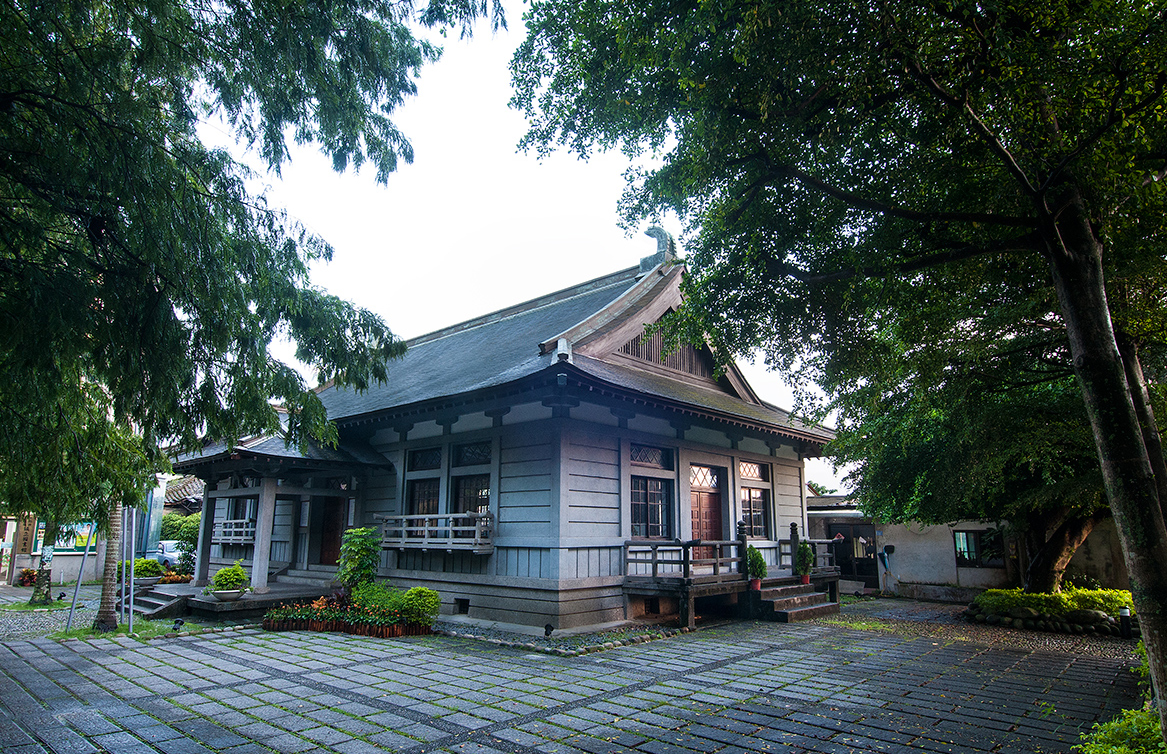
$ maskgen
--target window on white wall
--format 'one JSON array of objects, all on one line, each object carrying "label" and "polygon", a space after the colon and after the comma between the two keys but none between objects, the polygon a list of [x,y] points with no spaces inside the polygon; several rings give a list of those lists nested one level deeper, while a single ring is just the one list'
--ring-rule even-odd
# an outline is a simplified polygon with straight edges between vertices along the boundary
[{"label": "window on white wall", "polygon": [[957,567],[996,568],[1005,568],[1004,540],[999,529],[989,529],[987,530],[963,531],[953,531],[956,556]]}]

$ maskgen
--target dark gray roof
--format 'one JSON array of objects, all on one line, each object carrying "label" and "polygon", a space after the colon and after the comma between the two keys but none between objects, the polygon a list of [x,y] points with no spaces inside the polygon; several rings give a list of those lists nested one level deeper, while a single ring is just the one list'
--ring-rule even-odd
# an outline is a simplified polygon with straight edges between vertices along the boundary
[{"label": "dark gray roof", "polygon": [[[412,340],[403,359],[388,363],[389,380],[362,393],[346,388],[327,387],[319,393],[331,419],[343,420],[510,383],[551,367],[558,359],[554,352],[541,354],[539,344],[549,342],[606,309],[638,283],[639,268],[631,268]],[[571,361],[580,371],[614,386],[754,423],[790,429],[790,435],[822,443],[834,437],[832,431],[794,420],[788,412],[766,404],[758,405],[713,389],[704,389],[691,383],[633,367],[618,366],[577,354]],[[676,285],[676,276],[648,278],[650,287]]]},{"label": "dark gray roof", "polygon": [[538,344],[573,327],[610,304],[636,282],[639,268],[631,268],[614,274],[409,341],[404,358],[388,363],[389,380],[362,393],[349,389],[326,388],[319,393],[331,419],[340,419],[507,383],[539,371],[553,363],[555,354],[540,355]]},{"label": "dark gray roof", "polygon": [[188,468],[200,462],[236,454],[243,456],[294,460],[330,464],[387,466],[387,460],[367,446],[342,444],[336,448],[325,447],[309,440],[303,449],[287,445],[283,436],[274,434],[244,439],[230,448],[223,442],[213,442],[199,451],[180,455],[174,465],[176,469]]},{"label": "dark gray roof", "polygon": [[792,417],[790,412],[768,404],[757,404],[749,403],[723,392],[703,387],[644,370],[616,365],[577,355],[572,361],[576,367],[589,374],[617,386],[638,392],[740,418],[744,420],[790,428],[796,434],[812,439],[825,441],[834,438],[834,432],[816,425],[809,425]]}]

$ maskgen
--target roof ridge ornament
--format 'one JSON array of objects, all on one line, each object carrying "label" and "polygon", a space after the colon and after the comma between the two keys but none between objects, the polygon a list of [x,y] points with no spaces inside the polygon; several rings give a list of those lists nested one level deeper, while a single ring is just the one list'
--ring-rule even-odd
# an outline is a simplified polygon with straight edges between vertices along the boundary
[{"label": "roof ridge ornament", "polygon": [[651,256],[645,257],[640,260],[639,273],[643,274],[667,261],[673,261],[677,259],[675,240],[671,233],[656,225],[646,229],[645,234],[656,239],[657,243],[656,253]]}]

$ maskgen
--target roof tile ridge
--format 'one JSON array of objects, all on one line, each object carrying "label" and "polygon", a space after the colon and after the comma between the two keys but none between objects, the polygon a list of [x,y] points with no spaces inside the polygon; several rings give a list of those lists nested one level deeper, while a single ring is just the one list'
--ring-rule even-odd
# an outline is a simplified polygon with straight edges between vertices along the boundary
[{"label": "roof tile ridge", "polygon": [[584,295],[618,285],[626,281],[635,281],[638,271],[638,267],[632,267],[557,291],[444,328],[407,340],[406,347],[411,348],[448,337],[463,332],[537,311],[552,305],[562,303]]}]

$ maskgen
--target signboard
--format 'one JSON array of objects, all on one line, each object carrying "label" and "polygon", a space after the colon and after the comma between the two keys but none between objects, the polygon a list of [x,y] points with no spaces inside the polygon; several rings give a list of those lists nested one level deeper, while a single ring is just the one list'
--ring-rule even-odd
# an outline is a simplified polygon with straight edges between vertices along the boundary
[{"label": "signboard", "polygon": [[[92,541],[95,547],[96,543],[95,523],[81,523],[63,529],[53,549],[55,554],[80,554],[84,551],[88,542]],[[35,550],[31,554],[39,554],[43,551],[45,527],[44,522],[38,522],[36,528]],[[28,533],[32,527],[24,526],[23,531]],[[91,553],[94,547],[90,547]],[[22,540],[24,535],[22,531]]]}]

